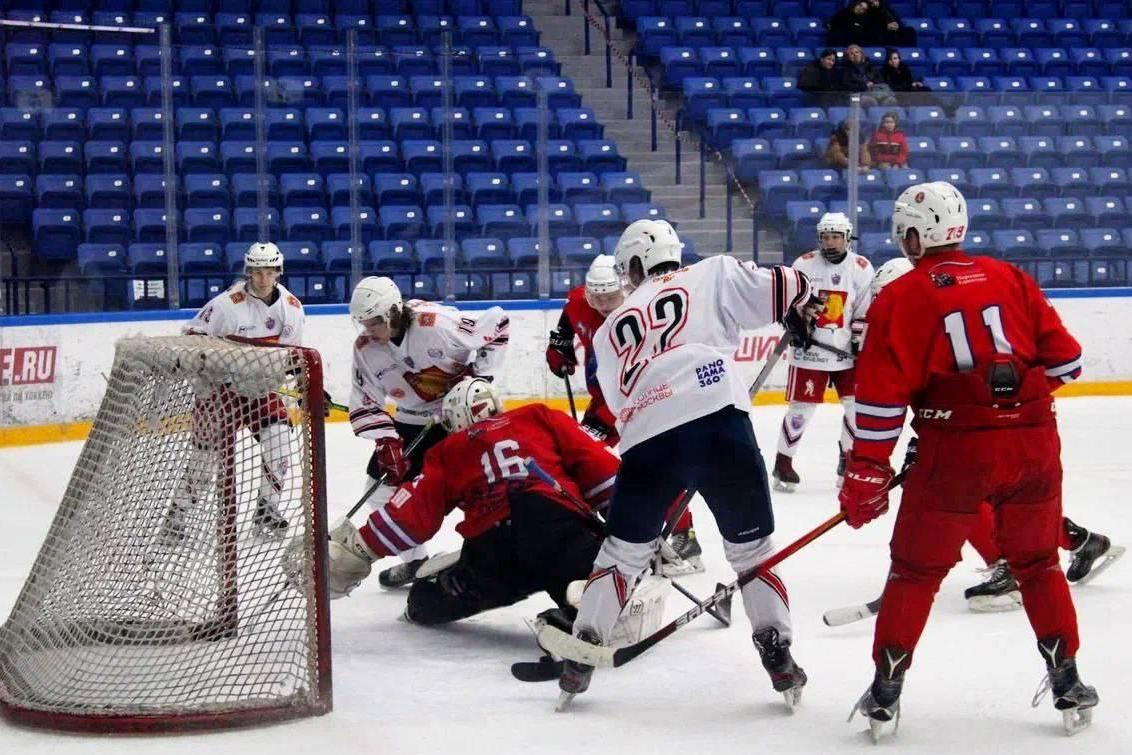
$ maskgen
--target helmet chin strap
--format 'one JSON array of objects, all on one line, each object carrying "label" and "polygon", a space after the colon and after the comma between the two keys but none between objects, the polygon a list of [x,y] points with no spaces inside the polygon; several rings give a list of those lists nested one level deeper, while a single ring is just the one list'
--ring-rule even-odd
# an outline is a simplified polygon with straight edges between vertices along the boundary
[{"label": "helmet chin strap", "polygon": [[848,250],[847,248],[839,250],[820,248],[819,251],[823,258],[834,264],[838,264],[844,260],[848,254]]}]

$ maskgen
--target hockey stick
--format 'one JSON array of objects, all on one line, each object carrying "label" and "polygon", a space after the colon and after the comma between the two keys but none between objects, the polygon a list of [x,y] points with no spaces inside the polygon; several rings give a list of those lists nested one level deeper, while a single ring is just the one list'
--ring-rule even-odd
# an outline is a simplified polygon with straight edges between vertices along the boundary
[{"label": "hockey stick", "polygon": [[571,383],[568,375],[564,375],[563,378],[565,385],[570,410],[571,416],[576,423],[578,420]]},{"label": "hockey stick", "polygon": [[[343,404],[337,403],[328,399],[324,402],[329,408],[344,412],[349,413],[349,407]],[[281,388],[275,391],[278,394],[298,399],[303,397],[298,392],[291,389]]]},{"label": "hockey stick", "polygon": [[[388,473],[384,473],[363,495],[351,509],[346,514],[345,519],[349,520],[358,512],[369,498],[386,480]],[[414,439],[404,451],[404,456],[410,456],[420,444],[436,423],[436,419],[430,419]]]},{"label": "hockey stick", "polygon": [[823,621],[827,626],[835,627],[844,625],[877,615],[881,604],[881,596],[867,603],[831,609],[823,613]]},{"label": "hockey stick", "polygon": [[[718,590],[710,597],[647,637],[635,643],[617,649],[596,645],[592,645],[549,625],[542,627],[538,633],[538,644],[551,654],[596,667],[618,667],[630,662],[705,612],[710,607],[729,597],[746,585],[835,527],[846,519],[843,511],[834,515],[731,583]],[[870,500],[872,502],[903,482],[904,473],[894,478],[885,492]]]},{"label": "hockey stick", "polygon": [[851,353],[830,345],[817,341],[813,341],[811,344],[811,348],[816,348],[836,356],[842,359],[852,359],[855,357]]}]

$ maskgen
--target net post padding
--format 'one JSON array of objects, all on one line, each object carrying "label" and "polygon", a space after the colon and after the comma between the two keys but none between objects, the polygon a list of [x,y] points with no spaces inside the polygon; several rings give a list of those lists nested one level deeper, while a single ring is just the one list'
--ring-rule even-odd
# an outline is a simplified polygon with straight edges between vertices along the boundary
[{"label": "net post padding", "polygon": [[[152,732],[216,729],[326,713],[331,707],[329,604],[324,585],[327,541],[322,363],[316,350],[251,344],[200,336],[124,339],[118,343],[107,390],[52,525],[6,623],[0,629],[0,713],[20,724],[79,731]],[[265,500],[289,522],[284,535],[263,535],[254,514]]]}]

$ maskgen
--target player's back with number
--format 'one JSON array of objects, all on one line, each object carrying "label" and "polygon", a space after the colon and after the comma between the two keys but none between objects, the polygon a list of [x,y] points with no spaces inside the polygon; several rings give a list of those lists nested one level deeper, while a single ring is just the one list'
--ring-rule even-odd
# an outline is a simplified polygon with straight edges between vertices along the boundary
[{"label": "player's back with number", "polygon": [[387,510],[394,523],[419,544],[437,532],[445,515],[457,508],[464,510],[464,520],[456,529],[464,538],[472,538],[510,517],[509,495],[516,490],[534,493],[574,510],[574,505],[537,477],[528,475],[524,460],[530,456],[573,497],[596,507],[610,497],[619,460],[604,446],[587,435],[568,415],[533,403],[480,421],[466,430],[452,434],[428,451],[421,476],[399,488]]},{"label": "player's back with number", "polygon": [[[665,274],[649,277],[609,316],[594,338],[600,386],[622,430],[621,453],[643,440],[730,405],[749,407],[748,389],[732,358],[742,329],[759,327],[781,319],[800,287],[798,273],[788,268],[761,269],[722,254]],[[793,286],[783,279],[792,275]]]},{"label": "player's back with number", "polygon": [[[971,257],[960,251],[935,254],[922,260],[916,268],[891,284],[874,303],[859,365],[858,396],[861,401],[894,406],[910,404],[925,391],[937,392],[946,376],[980,370],[1001,355],[1012,355],[1023,368],[1043,367],[1052,387],[1076,378],[1080,372],[1080,348],[1032,278],[1011,264],[985,257]],[[962,401],[963,396],[944,397]]]}]

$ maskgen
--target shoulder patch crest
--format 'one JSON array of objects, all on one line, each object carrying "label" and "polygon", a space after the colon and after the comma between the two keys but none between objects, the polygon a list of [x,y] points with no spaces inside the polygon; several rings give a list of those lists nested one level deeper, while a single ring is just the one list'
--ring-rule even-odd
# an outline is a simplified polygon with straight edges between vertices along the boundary
[{"label": "shoulder patch crest", "polygon": [[422,312],[417,315],[416,322],[419,325],[423,327],[431,327],[436,325],[436,312]]},{"label": "shoulder patch crest", "polygon": [[231,301],[235,304],[239,304],[243,302],[246,298],[246,294],[241,291],[237,291],[230,294]]},{"label": "shoulder patch crest", "polygon": [[861,269],[865,269],[869,264],[867,260],[862,256],[858,256],[856,259],[856,263]]},{"label": "shoulder patch crest", "polygon": [[287,303],[292,306],[296,308],[301,308],[301,304],[299,300],[293,295],[288,294],[287,299]]},{"label": "shoulder patch crest", "polygon": [[815,252],[811,251],[802,255],[801,258],[806,260],[813,259],[815,256]]}]

